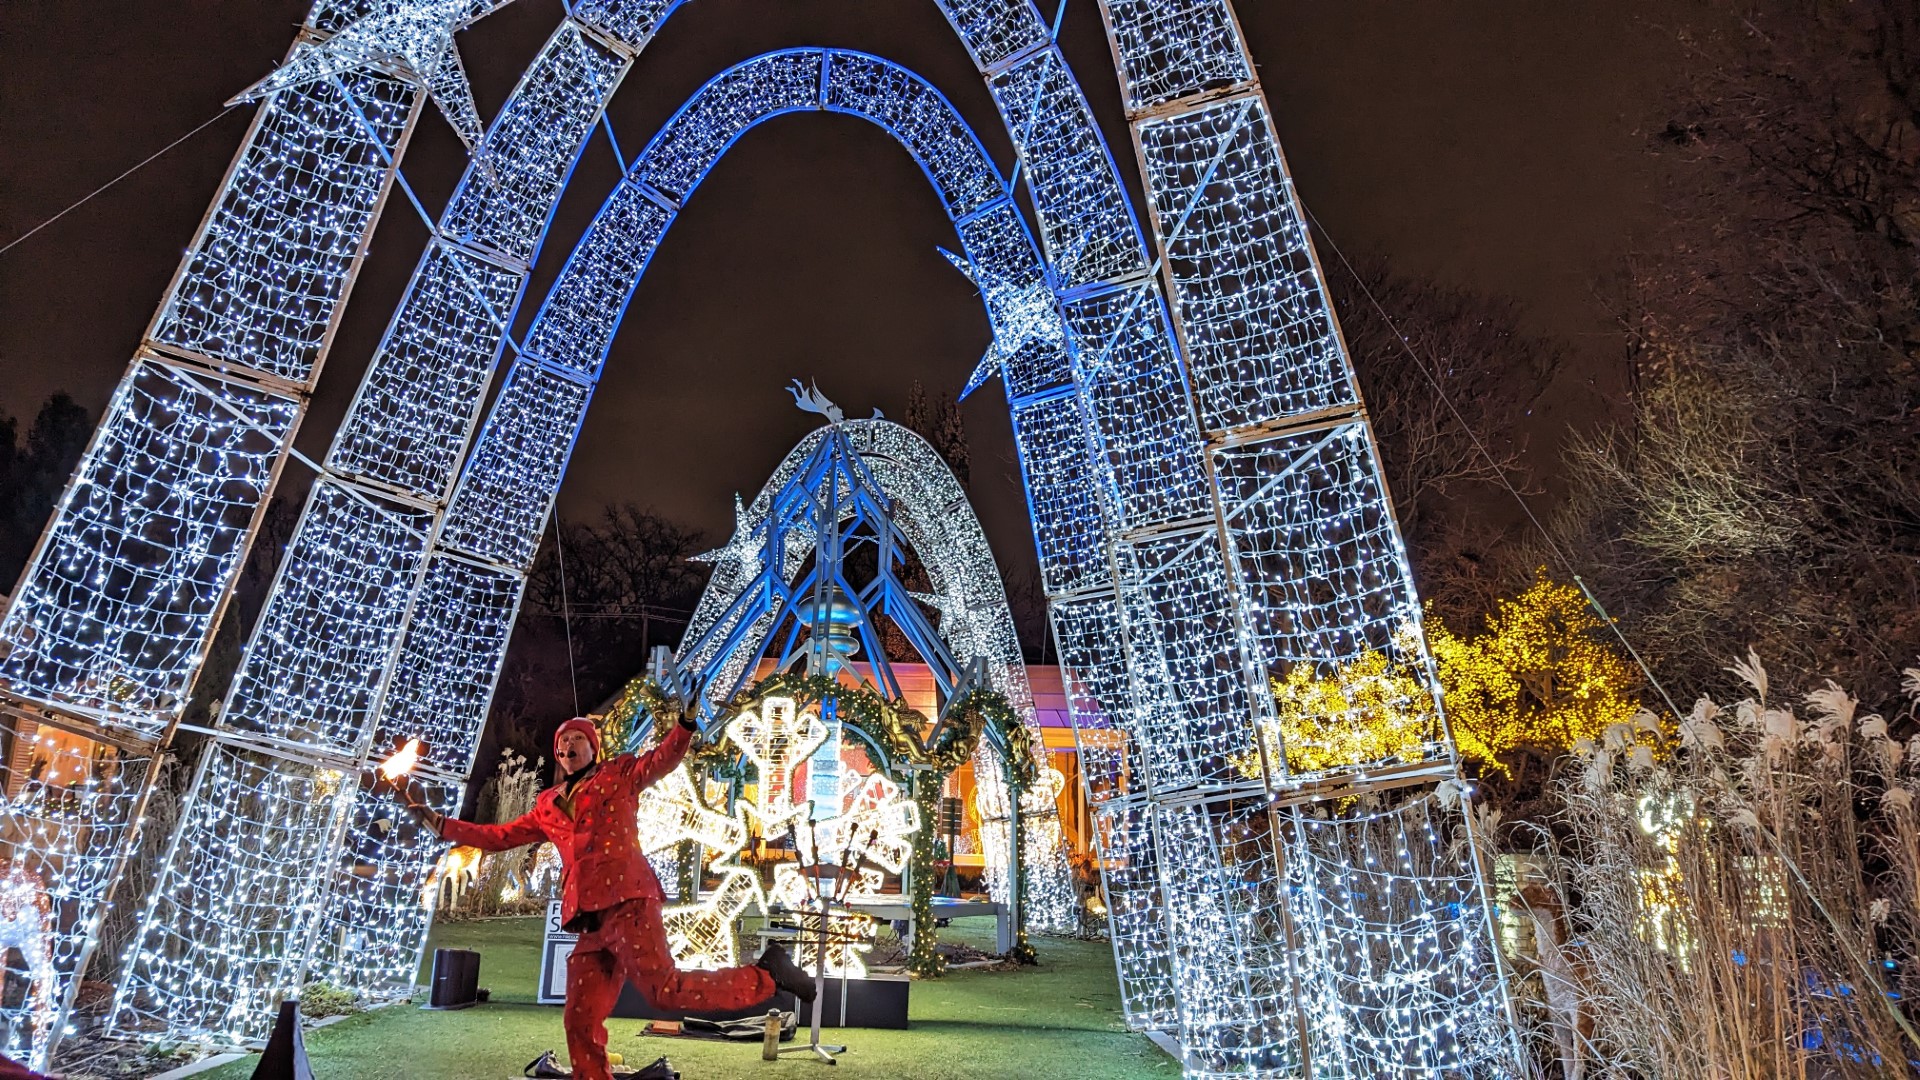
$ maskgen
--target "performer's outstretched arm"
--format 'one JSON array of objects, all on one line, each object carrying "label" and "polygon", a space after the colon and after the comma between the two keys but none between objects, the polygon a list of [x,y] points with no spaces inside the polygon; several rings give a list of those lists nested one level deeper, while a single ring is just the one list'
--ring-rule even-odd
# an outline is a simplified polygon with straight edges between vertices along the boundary
[{"label": "performer's outstretched arm", "polygon": [[533,812],[528,812],[508,823],[488,825],[435,815],[426,819],[429,827],[434,829],[442,839],[453,843],[471,846],[487,852],[498,852],[549,839],[543,829],[535,822]]},{"label": "performer's outstretched arm", "polygon": [[692,726],[684,721],[671,727],[666,737],[652,749],[642,754],[624,756],[602,766],[617,764],[626,778],[638,789],[645,789],[658,781],[681,763],[690,747],[693,731]]}]

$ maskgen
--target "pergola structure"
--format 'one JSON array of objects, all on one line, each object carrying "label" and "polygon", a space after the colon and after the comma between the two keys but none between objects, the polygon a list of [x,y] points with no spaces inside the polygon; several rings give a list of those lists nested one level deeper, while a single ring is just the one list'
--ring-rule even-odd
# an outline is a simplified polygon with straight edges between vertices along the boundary
[{"label": "pergola structure", "polygon": [[[877,692],[896,701],[905,697],[889,663],[881,619],[898,630],[930,670],[941,710],[933,722],[946,723],[945,707],[973,688],[996,691],[1031,728],[1035,716],[1031,688],[997,565],[968,499],[948,465],[915,432],[881,419],[834,422],[809,434],[785,458],[753,501],[737,505],[735,531],[728,544],[709,555],[716,567],[664,679],[683,700],[698,701],[708,719],[746,688],[765,657],[781,672],[803,665],[817,675],[852,668],[834,651],[844,643],[864,650]],[[998,745],[984,736],[973,753],[989,894],[1011,908],[1015,924],[1054,932],[1074,929],[1077,921],[1074,890],[1059,832],[1057,807],[1048,792],[1023,801],[1017,819],[1010,806],[1004,755],[1021,754],[1045,773],[1045,753],[1038,745]],[[929,592],[916,593],[903,578],[911,554],[929,578]],[[872,573],[855,575],[847,557],[855,547],[871,548]],[[887,763],[885,748],[869,745],[870,757]],[[836,739],[822,753],[839,753]]]},{"label": "pergola structure", "polygon": [[[1050,23],[1029,0],[937,0],[982,75],[1011,137],[1034,219],[937,91],[885,59],[817,47],[767,54],[715,77],[634,159],[520,341],[508,333],[558,198],[614,90],[682,0],[577,0],[482,136],[328,453],[196,776],[119,991],[119,1025],[205,1039],[258,1036],[277,998],[316,978],[376,993],[409,982],[426,921],[410,901],[432,846],[360,784],[363,765],[402,736],[427,739],[426,778],[438,806],[458,802],[534,551],[619,318],[658,241],[717,158],[750,127],[778,113],[825,109],[865,117],[896,136],[940,191],[996,335],[982,372],[1004,379],[1043,577],[1099,822],[1121,986],[1131,1024],[1170,1033],[1193,1076],[1347,1075],[1500,1068],[1517,1054],[1476,851],[1436,792],[1456,773],[1419,628],[1420,613],[1362,405],[1257,78],[1227,0],[1101,0],[1146,202],[1144,230]],[[309,398],[426,94],[468,132],[452,32],[497,6],[494,0],[319,0],[241,146],[0,625],[0,687],[15,740],[58,732],[51,753],[87,776],[72,796],[7,801],[15,857],[45,884],[63,1014],[137,830],[157,755],[168,745]],[[1323,673],[1379,652],[1430,688],[1403,706],[1431,724],[1424,751],[1297,777],[1278,753],[1270,678],[1305,664]],[[42,1061],[57,1025],[37,1024],[31,1051]],[[506,370],[484,425],[480,415],[499,366]]]}]

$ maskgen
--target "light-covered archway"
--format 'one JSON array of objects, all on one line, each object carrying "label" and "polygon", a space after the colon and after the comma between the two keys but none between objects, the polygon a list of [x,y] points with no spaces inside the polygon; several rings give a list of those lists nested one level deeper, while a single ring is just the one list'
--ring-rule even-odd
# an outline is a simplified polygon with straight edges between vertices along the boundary
[{"label": "light-covered archway", "polygon": [[[856,420],[813,431],[791,450],[753,500],[738,507],[734,536],[715,555],[714,573],[690,621],[674,664],[684,692],[704,686],[710,706],[719,706],[741,688],[787,608],[779,597],[817,546],[805,522],[784,523],[777,532],[767,527],[777,498],[790,490],[799,472],[821,453],[824,440],[843,437],[863,466],[862,486],[869,482],[885,503],[889,520],[929,575],[931,604],[941,613],[935,630],[948,655],[961,663],[983,662],[987,686],[1001,694],[1037,735],[1032,691],[996,561],[964,490],[936,451],[912,431],[883,420]],[[1057,828],[1058,812],[1048,799],[1029,799],[1024,817],[1031,826],[1021,846],[1028,879],[1022,920],[1034,929],[1062,931],[1076,927],[1075,896]],[[987,880],[993,900],[1012,904],[1007,786],[998,750],[983,739],[975,753],[975,775],[982,818],[987,827]],[[1036,744],[1016,749],[1032,757],[1041,776],[1048,767],[1043,749]],[[782,552],[778,566],[768,557],[770,547]],[[951,696],[958,686],[944,685],[942,696]]]},{"label": "light-covered archway", "polygon": [[[1425,756],[1298,777],[1263,749],[1275,723],[1267,679],[1303,665],[1322,673],[1373,652],[1426,671],[1418,608],[1365,419],[1258,83],[1226,0],[1102,0],[1147,202],[1150,249],[1079,87],[1031,0],[942,0],[1012,136],[1045,256],[1038,278],[973,258],[995,327],[1059,654],[1068,668],[1101,825],[1123,993],[1132,1023],[1171,1030],[1204,1075],[1466,1067],[1511,1053],[1476,854],[1449,845],[1453,817],[1416,827],[1431,799],[1399,801],[1403,837],[1428,837],[1392,887],[1406,899],[1387,914],[1350,912],[1352,851],[1388,841],[1371,820],[1317,823],[1303,809],[1315,797],[1431,787],[1454,769],[1430,693],[1406,706],[1433,723]],[[266,1003],[316,970],[348,972],[365,948],[395,956],[420,927],[387,917],[420,848],[350,779],[383,734],[436,722],[472,746],[565,445],[512,432],[561,430],[583,408],[592,373],[543,357],[540,330],[513,344],[514,367],[478,447],[469,451],[484,394],[559,193],[610,95],[678,0],[584,0],[568,13],[488,131],[330,451],[195,788],[185,830],[252,829],[247,871],[290,898],[278,915],[237,918],[231,997],[152,1013],[178,1032],[254,1030]],[[169,737],[311,389],[426,87],[445,84],[361,50],[356,62],[269,96],[0,626],[0,690],[49,717],[146,755]],[[494,6],[348,0],[318,5],[293,62],[396,8],[414,46]],[[554,292],[540,325],[571,340],[612,335],[617,298]],[[632,232],[672,211],[688,177],[670,167],[628,184]],[[70,940],[91,942],[106,883],[70,890]],[[125,852],[145,784],[87,835]],[[163,906],[204,887],[175,845]],[[435,763],[438,800],[455,801],[468,764],[450,751]],[[719,124],[693,125],[678,164],[716,157]],[[1009,214],[956,215],[957,230],[1025,227]],[[206,931],[227,921],[148,917],[155,933]],[[182,968],[150,982],[162,995],[200,984]],[[880,85],[874,114],[914,96]],[[408,712],[415,700],[445,707],[435,718]]]}]

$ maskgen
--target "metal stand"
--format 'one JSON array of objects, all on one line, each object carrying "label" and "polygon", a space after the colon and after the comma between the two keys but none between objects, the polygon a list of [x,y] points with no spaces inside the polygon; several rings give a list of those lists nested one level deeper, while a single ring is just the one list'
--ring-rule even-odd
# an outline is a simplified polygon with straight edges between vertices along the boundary
[{"label": "metal stand", "polygon": [[[846,1045],[822,1044],[821,1036],[825,983],[825,962],[829,936],[828,932],[829,898],[823,895],[817,898],[817,909],[820,917],[816,954],[815,995],[813,1000],[809,1044],[779,1048],[778,1054],[806,1053],[829,1065],[837,1064],[837,1055],[847,1053]],[[844,989],[846,980],[843,975],[843,993],[842,1022],[845,1023]],[[798,941],[805,935],[803,929]]]}]

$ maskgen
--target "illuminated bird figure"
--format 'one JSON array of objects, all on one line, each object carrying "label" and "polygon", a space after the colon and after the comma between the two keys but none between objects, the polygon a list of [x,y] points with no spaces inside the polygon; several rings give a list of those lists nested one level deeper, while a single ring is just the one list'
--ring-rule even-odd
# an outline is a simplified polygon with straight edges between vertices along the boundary
[{"label": "illuminated bird figure", "polygon": [[231,100],[228,105],[260,99],[284,90],[379,65],[396,63],[419,80],[470,152],[478,152],[483,132],[472,93],[453,35],[512,0],[372,0],[363,15],[322,42],[298,52],[276,70]]}]

